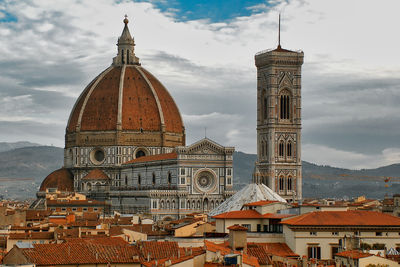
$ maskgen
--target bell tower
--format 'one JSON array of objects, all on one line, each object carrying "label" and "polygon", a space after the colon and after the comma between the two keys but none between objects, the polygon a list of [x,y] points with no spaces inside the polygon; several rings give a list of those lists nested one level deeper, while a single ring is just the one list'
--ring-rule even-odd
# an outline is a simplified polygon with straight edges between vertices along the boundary
[{"label": "bell tower", "polygon": [[302,198],[302,175],[301,152],[301,67],[303,63],[304,52],[300,51],[292,51],[281,48],[279,37],[279,44],[277,48],[272,50],[261,51],[255,55],[255,64],[257,68],[257,160],[256,165],[258,174],[253,182],[263,183],[281,196],[289,201],[297,200]]}]

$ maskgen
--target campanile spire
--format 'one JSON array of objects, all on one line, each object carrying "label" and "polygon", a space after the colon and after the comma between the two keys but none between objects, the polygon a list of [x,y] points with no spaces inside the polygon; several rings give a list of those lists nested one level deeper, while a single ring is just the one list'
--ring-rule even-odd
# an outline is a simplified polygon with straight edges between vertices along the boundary
[{"label": "campanile spire", "polygon": [[123,21],[125,25],[121,35],[118,39],[117,45],[118,49],[118,53],[117,55],[113,60],[113,65],[122,65],[127,64],[131,65],[135,64],[138,65],[139,63],[139,58],[135,56],[134,49],[135,44],[134,39],[131,35],[128,26],[129,21],[127,15],[125,15],[125,17]]}]

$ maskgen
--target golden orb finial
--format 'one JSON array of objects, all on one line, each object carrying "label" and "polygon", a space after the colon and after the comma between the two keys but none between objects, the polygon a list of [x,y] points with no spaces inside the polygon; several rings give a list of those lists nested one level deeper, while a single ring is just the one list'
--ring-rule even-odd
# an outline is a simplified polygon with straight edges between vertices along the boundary
[{"label": "golden orb finial", "polygon": [[125,13],[125,19],[122,21],[126,24],[124,25],[128,24],[129,20],[128,21],[128,17]]}]

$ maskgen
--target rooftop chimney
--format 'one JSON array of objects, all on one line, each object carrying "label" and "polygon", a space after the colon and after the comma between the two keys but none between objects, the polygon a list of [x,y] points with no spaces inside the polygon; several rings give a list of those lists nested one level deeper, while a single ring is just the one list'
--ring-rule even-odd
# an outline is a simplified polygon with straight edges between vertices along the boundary
[{"label": "rooftop chimney", "polygon": [[235,225],[228,227],[229,233],[229,247],[234,250],[244,251],[243,252],[243,253],[247,253],[247,233],[248,229],[245,227],[235,224]]}]

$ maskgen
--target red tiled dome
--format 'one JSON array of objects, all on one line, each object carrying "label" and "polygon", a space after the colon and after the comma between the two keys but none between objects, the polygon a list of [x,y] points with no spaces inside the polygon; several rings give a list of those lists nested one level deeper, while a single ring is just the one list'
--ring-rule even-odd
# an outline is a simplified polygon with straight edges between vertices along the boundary
[{"label": "red tiled dome", "polygon": [[73,175],[68,169],[62,168],[53,172],[46,177],[42,182],[39,191],[46,191],[46,189],[52,188],[56,188],[60,191],[74,192],[74,186],[73,182],[74,180]]},{"label": "red tiled dome", "polygon": [[115,130],[150,131],[164,131],[174,133],[183,134],[184,130],[183,124],[180,113],[177,106],[165,87],[149,72],[139,65],[127,65],[123,66],[111,66],[92,81],[83,92],[77,101],[71,113],[67,128],[67,133],[72,133],[76,131],[104,131]]}]

